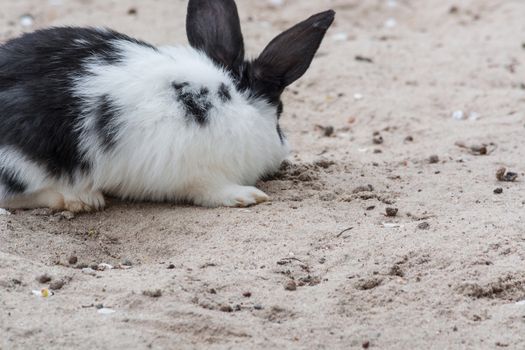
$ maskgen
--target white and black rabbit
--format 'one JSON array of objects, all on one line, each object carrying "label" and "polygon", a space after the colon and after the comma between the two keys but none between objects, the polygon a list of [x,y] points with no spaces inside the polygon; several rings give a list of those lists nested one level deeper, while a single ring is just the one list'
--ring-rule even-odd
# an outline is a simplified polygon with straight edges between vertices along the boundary
[{"label": "white and black rabbit", "polygon": [[76,212],[102,209],[105,204],[103,193],[131,200],[185,201],[204,206],[248,206],[269,200],[265,193],[252,186],[263,176],[276,171],[289,152],[288,144],[279,126],[279,118],[283,107],[280,99],[283,89],[305,74],[335,14],[332,10],[317,14],[276,37],[255,60],[245,61],[243,38],[236,6],[234,0],[189,0],[186,30],[191,47],[157,47],[107,29],[79,28],[54,28],[35,32],[10,41],[0,48],[0,208],[32,208],[45,207]]}]

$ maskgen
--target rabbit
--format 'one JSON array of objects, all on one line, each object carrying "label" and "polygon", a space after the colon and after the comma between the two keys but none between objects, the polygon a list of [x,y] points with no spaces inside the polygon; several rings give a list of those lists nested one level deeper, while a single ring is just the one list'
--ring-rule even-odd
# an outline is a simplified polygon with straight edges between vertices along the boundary
[{"label": "rabbit", "polygon": [[259,179],[277,171],[290,152],[290,146],[278,123],[283,109],[281,93],[306,72],[335,16],[332,10],[317,14],[287,30],[272,40],[259,57],[253,60],[245,59],[243,38],[236,3],[232,0],[189,0],[186,27],[190,47],[157,47],[109,29],[62,27],[40,30],[9,41],[0,47],[0,207],[11,209],[49,208],[57,211],[86,212],[102,210],[105,206],[105,195],[133,201],[161,201],[184,202],[206,207],[246,207],[269,201],[269,196],[254,186]]}]

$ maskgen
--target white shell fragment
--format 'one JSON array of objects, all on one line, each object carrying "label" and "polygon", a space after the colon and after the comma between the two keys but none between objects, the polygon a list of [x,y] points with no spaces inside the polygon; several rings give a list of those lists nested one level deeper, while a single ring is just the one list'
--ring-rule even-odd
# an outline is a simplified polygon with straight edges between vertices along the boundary
[{"label": "white shell fragment", "polygon": [[102,309],[98,309],[97,311],[99,314],[106,315],[114,314],[116,311],[112,309],[108,308],[100,308]]},{"label": "white shell fragment", "polygon": [[334,34],[332,37],[333,41],[339,42],[346,41],[347,41],[349,37],[347,33],[343,32],[341,32]]},{"label": "white shell fragment", "polygon": [[517,301],[516,305],[521,306],[525,306],[525,300],[522,300],[518,302]]},{"label": "white shell fragment", "polygon": [[362,100],[364,97],[364,95],[360,93],[355,93],[353,97],[354,97],[354,100]]},{"label": "white shell fragment", "polygon": [[46,298],[54,295],[54,292],[51,291],[46,288],[44,288],[40,290],[32,290],[32,294],[39,297]]},{"label": "white shell fragment", "polygon": [[29,14],[25,14],[20,17],[20,25],[23,27],[28,28],[33,26],[34,20],[33,16]]},{"label": "white shell fragment", "polygon": [[464,120],[465,118],[465,113],[463,111],[459,110],[454,112],[453,111],[452,118],[455,120]]},{"label": "white shell fragment", "polygon": [[100,271],[110,270],[114,269],[114,266],[111,265],[106,263],[102,263],[100,264],[99,264],[97,269]]},{"label": "white shell fragment", "polygon": [[476,121],[480,119],[480,114],[476,112],[472,112],[468,113],[468,114],[461,110],[460,110],[453,112],[452,117],[455,120],[461,121],[463,120]]},{"label": "white shell fragment", "polygon": [[386,228],[400,228],[405,227],[401,224],[395,223],[382,223],[383,227]]},{"label": "white shell fragment", "polygon": [[397,26],[397,22],[396,19],[392,18],[389,18],[384,24],[385,27],[388,28],[393,28]]},{"label": "white shell fragment", "polygon": [[12,214],[8,211],[4,209],[0,208],[0,216],[7,216]]}]

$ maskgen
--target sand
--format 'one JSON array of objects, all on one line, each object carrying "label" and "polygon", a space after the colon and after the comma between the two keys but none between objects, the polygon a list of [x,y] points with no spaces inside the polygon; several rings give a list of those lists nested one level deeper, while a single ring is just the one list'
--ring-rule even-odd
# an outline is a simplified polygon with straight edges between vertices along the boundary
[{"label": "sand", "polygon": [[[248,209],[208,209],[170,204],[134,204],[111,200],[105,212],[68,218],[41,210],[0,215],[0,349],[185,349],[196,348],[223,349],[361,349],[525,349],[525,114],[525,2],[518,0],[465,0],[385,1],[331,0],[310,1],[288,0],[276,8],[265,1],[238,1],[248,50],[253,57],[274,35],[313,13],[333,7],[339,14],[307,76],[286,92],[283,125],[294,148],[288,167],[273,179],[259,184],[272,197],[272,202]],[[34,17],[33,29],[54,25],[105,25],[157,44],[185,43],[184,22],[186,1],[74,0],[69,1],[3,0],[0,15],[1,40],[20,34],[19,16],[30,12]],[[38,297],[31,293],[61,279],[66,284],[49,298]],[[519,174],[517,182],[499,182],[494,174],[502,166]],[[77,267],[103,264],[130,267],[86,273]],[[468,147],[486,144],[487,154],[482,156]],[[397,217],[385,217],[386,207],[398,208]],[[47,273],[53,281],[40,284],[36,278]],[[452,114],[463,110],[466,120],[454,120]],[[100,314],[99,307],[115,311],[111,314]],[[71,256],[77,257],[77,264],[68,264]]]}]

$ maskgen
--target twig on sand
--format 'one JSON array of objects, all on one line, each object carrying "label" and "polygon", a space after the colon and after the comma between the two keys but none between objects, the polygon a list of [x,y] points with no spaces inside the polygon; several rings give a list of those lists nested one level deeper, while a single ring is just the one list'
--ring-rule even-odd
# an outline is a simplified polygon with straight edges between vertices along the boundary
[{"label": "twig on sand", "polygon": [[354,227],[349,227],[351,228],[348,228],[340,232],[336,237],[338,238],[340,237],[345,233],[352,230]]}]

